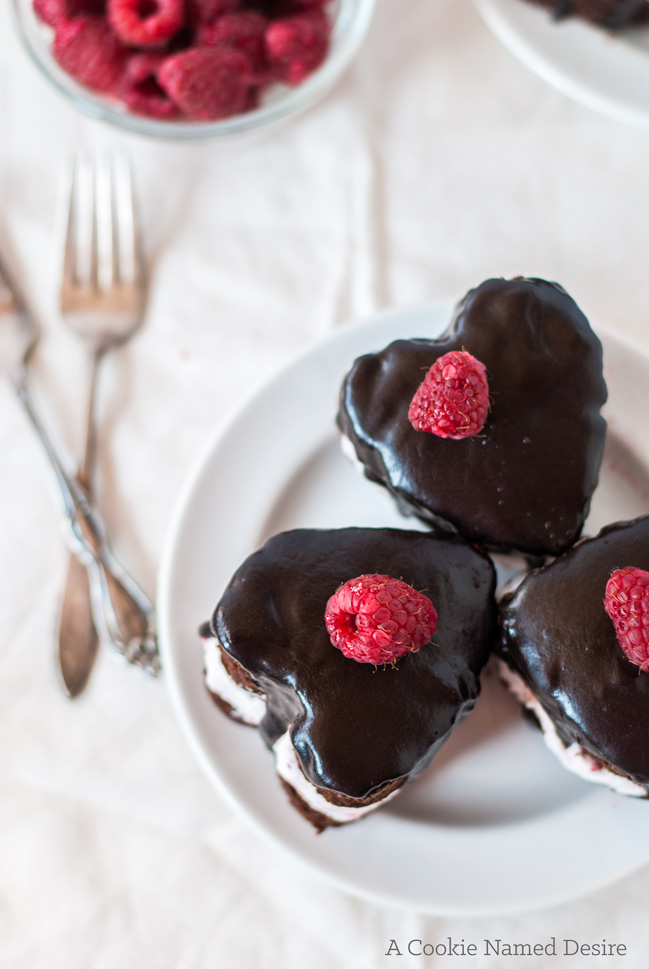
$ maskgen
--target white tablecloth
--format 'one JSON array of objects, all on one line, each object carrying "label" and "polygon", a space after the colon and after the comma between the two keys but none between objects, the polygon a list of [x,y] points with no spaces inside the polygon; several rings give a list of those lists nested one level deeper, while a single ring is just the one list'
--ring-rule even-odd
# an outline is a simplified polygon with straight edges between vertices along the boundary
[{"label": "white tablecloth", "polygon": [[[144,327],[136,339],[106,362],[101,384],[102,444],[98,470],[98,495],[121,555],[152,595],[169,517],[184,476],[217,420],[298,350],[335,326],[384,306],[458,297],[488,275],[537,275],[560,281],[591,317],[649,346],[647,264],[649,134],[594,115],[547,87],[500,47],[467,0],[379,0],[375,21],[356,64],[320,106],[268,139],[234,154],[208,145],[174,146],[127,138],[81,117],[44,84],[17,43],[4,4],[0,12],[0,191],[2,232],[9,237],[41,319],[43,335],[34,359],[34,379],[43,411],[68,454],[79,451],[86,368],[83,350],[57,319],[54,218],[59,168],[67,155],[81,148],[120,146],[133,157],[152,273],[151,299]],[[641,967],[646,963],[649,868],[575,903],[527,915],[479,919],[426,917],[349,898],[306,872],[253,833],[212,788],[186,746],[162,681],[150,681],[103,649],[87,692],[73,704],[59,690],[53,656],[53,636],[65,557],[54,495],[42,454],[7,386],[0,384],[0,731],[0,963],[4,969],[213,969],[224,965],[239,969],[378,969],[392,965]],[[390,940],[442,942],[448,937],[546,943],[551,937],[624,943],[628,956],[603,958],[387,957]]]}]

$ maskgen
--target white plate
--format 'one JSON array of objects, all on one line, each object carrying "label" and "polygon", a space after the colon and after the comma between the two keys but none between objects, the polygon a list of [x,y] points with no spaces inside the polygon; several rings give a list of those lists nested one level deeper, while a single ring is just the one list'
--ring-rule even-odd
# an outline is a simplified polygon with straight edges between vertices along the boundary
[{"label": "white plate", "polygon": [[519,0],[474,0],[487,24],[506,47],[539,76],[573,99],[608,116],[634,125],[649,126],[649,26],[634,28],[615,34],[574,17],[555,23],[549,9]]},{"label": "white plate", "polygon": [[[564,771],[545,748],[538,732],[523,721],[518,707],[491,676],[485,678],[483,693],[473,714],[458,728],[426,774],[408,786],[391,804],[355,824],[318,835],[290,806],[277,780],[271,756],[255,730],[232,723],[214,706],[204,686],[197,628],[209,616],[236,566],[270,535],[290,527],[418,526],[400,517],[385,490],[367,482],[340,454],[334,423],[340,381],[356,355],[380,348],[395,337],[436,336],[446,327],[453,307],[440,303],[410,311],[382,314],[364,325],[345,328],[285,369],[219,430],[195,468],[180,499],[167,542],[159,585],[160,634],[165,677],[178,715],[195,753],[218,789],[263,833],[313,870],[347,891],[382,902],[433,913],[486,914],[535,908],[574,897],[623,876],[649,859],[648,804],[600,790]],[[649,510],[649,435],[646,422],[634,422],[634,438],[626,437],[627,420],[649,385],[649,359],[612,336],[605,336],[606,370],[611,397],[607,410],[610,428],[602,475],[589,525],[591,533],[606,522]]]}]

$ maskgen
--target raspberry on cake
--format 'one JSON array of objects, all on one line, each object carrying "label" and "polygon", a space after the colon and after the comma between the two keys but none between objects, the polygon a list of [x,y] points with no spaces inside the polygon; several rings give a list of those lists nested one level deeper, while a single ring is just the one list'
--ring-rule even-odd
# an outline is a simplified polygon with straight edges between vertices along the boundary
[{"label": "raspberry on cake", "polygon": [[649,676],[645,672],[649,656],[646,620],[649,582],[649,516],[607,526],[595,538],[582,541],[551,564],[531,572],[501,606],[501,629],[497,649],[502,661],[502,678],[519,700],[536,716],[548,746],[565,767],[590,781],[605,785],[620,793],[649,798]]},{"label": "raspberry on cake", "polygon": [[489,409],[489,393],[485,366],[467,351],[451,351],[438,359],[432,366],[412,399],[408,413],[409,421],[416,430],[432,433],[443,438],[460,439],[473,436],[483,429]]},{"label": "raspberry on cake", "polygon": [[571,546],[580,534],[597,481],[607,425],[599,412],[606,399],[601,345],[578,306],[560,286],[541,279],[490,279],[468,293],[459,306],[448,332],[438,339],[397,340],[381,351],[358,358],[342,384],[338,417],[344,449],[358,459],[367,478],[389,489],[401,511],[500,552],[518,551],[531,556],[555,555]]},{"label": "raspberry on cake", "polygon": [[624,568],[615,570],[607,582],[604,603],[605,609],[613,623],[619,643],[629,660],[636,665],[644,672],[649,672],[649,571],[629,566]]},{"label": "raspberry on cake", "polygon": [[[293,805],[319,830],[353,821],[384,803],[409,779],[421,773],[446,740],[456,722],[472,708],[480,690],[479,675],[489,655],[495,631],[495,571],[490,559],[460,538],[391,529],[348,528],[337,530],[301,529],[276,535],[241,565],[222,596],[209,627],[202,627],[206,684],[218,705],[234,719],[257,727],[267,745],[274,751],[276,769]],[[392,659],[379,667],[374,651],[389,648]],[[365,614],[368,622],[354,626],[353,617]],[[344,655],[360,647],[361,657]],[[395,646],[400,656],[393,666]]]},{"label": "raspberry on cake", "polygon": [[404,655],[415,652],[431,641],[437,624],[438,614],[429,598],[401,581],[389,576],[373,574],[350,579],[337,590],[327,603],[324,619],[333,644],[348,658],[376,665],[392,664]]}]

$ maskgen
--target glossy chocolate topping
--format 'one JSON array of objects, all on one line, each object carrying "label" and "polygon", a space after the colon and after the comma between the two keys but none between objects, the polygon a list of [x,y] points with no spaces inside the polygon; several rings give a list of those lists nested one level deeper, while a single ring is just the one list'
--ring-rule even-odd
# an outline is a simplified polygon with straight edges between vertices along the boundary
[{"label": "glossy chocolate topping", "polygon": [[[288,727],[303,770],[314,785],[362,799],[382,784],[422,770],[446,738],[457,719],[472,707],[479,692],[478,676],[489,655],[495,633],[495,572],[489,559],[462,540],[400,530],[351,528],[339,530],[296,530],[277,535],[246,560],[233,577],[214,614],[211,627],[225,650],[242,665],[268,697],[268,714],[259,728],[270,746]],[[433,643],[399,660],[397,667],[376,667],[345,658],[332,644],[324,624],[325,603],[344,581],[368,573],[381,573],[401,578],[431,598],[440,615]]]},{"label": "glossy chocolate topping", "polygon": [[648,9],[647,0],[532,0],[536,3],[552,9],[555,19],[561,19],[574,14],[615,30],[634,22],[647,20]]},{"label": "glossy chocolate topping", "polygon": [[558,733],[567,744],[575,742],[649,790],[649,676],[628,660],[618,643],[613,625],[602,605],[607,581],[613,571],[627,565],[649,570],[649,516],[606,527],[596,538],[582,542],[550,565],[530,573],[501,610],[501,637],[498,649],[504,660],[525,680],[557,726]]},{"label": "glossy chocolate topping", "polygon": [[[342,386],[338,423],[343,433],[350,438],[368,477],[387,486],[405,512],[459,531],[464,537],[496,549],[516,549],[532,555],[557,554],[574,543],[581,530],[598,477],[607,425],[599,413],[606,399],[601,345],[574,301],[558,285],[535,279],[489,280],[470,292],[460,304],[448,335],[438,340],[398,340],[379,353],[360,357]],[[414,429],[408,419],[408,409],[414,393],[435,360],[450,350],[467,350],[486,366],[491,405],[482,433],[462,440],[445,439]]]}]

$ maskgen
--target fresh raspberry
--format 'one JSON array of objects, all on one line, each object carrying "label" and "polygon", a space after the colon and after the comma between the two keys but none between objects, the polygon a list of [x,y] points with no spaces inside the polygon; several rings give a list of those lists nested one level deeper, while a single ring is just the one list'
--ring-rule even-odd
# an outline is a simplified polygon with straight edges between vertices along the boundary
[{"label": "fresh raspberry", "polygon": [[263,93],[265,84],[261,83],[257,83],[257,79],[254,86],[249,87],[247,92],[245,104],[243,110],[245,112],[252,111],[258,108],[261,102],[261,94]]},{"label": "fresh raspberry", "polygon": [[191,49],[166,58],[158,72],[158,82],[187,118],[197,121],[207,121],[223,119],[241,112],[246,108],[252,73],[250,62],[244,54],[226,46]]},{"label": "fresh raspberry", "polygon": [[64,20],[57,25],[52,49],[54,57],[63,68],[82,84],[96,91],[105,92],[112,90],[116,85],[124,68],[127,52],[118,41],[106,21],[101,18],[86,17],[72,20]]},{"label": "fresh raspberry", "polygon": [[116,93],[132,113],[156,119],[167,120],[177,118],[179,114],[177,107],[158,83],[157,74],[165,58],[164,54],[150,52],[134,54],[130,57]]},{"label": "fresh raspberry", "polygon": [[33,0],[33,7],[35,12],[39,19],[50,26],[55,27],[62,19],[66,19],[66,16],[64,0]]},{"label": "fresh raspberry", "polygon": [[604,601],[605,611],[612,620],[619,644],[629,660],[645,672],[649,672],[649,572],[635,567],[624,567],[613,572],[607,583]]},{"label": "fresh raspberry", "polygon": [[184,0],[108,0],[108,20],[118,38],[125,44],[147,48],[163,47],[181,29],[185,22],[185,11]]},{"label": "fresh raspberry", "polygon": [[66,7],[70,18],[86,15],[100,16],[106,14],[107,0],[66,0]]},{"label": "fresh raspberry", "polygon": [[477,434],[484,426],[489,408],[489,389],[484,365],[466,351],[450,351],[438,359],[429,370],[424,380],[416,392],[409,407],[408,417],[415,430],[429,432],[443,438],[461,439]]},{"label": "fresh raspberry", "polygon": [[322,64],[327,54],[331,29],[328,19],[319,9],[302,15],[275,20],[268,25],[265,38],[267,56],[271,71],[277,79],[290,86],[295,86],[299,84]]},{"label": "fresh raspberry", "polygon": [[200,45],[212,46],[225,45],[241,51],[248,56],[256,73],[263,69],[265,62],[265,54],[264,37],[268,21],[266,17],[254,11],[249,10],[222,15],[215,23],[205,25],[199,28],[197,38]]},{"label": "fresh raspberry", "polygon": [[50,26],[56,27],[61,20],[85,16],[100,16],[105,12],[106,0],[33,0],[33,8],[39,18]]},{"label": "fresh raspberry", "polygon": [[350,580],[343,584],[329,600],[325,610],[325,624],[334,646],[342,651],[344,656],[360,662],[378,665],[390,664],[406,654],[417,651],[431,640],[437,624],[437,613],[430,599],[402,581],[382,574],[367,574]]},{"label": "fresh raspberry", "polygon": [[321,10],[331,3],[333,0],[274,0],[274,17],[285,17],[298,15],[307,12],[311,12],[317,9]]},{"label": "fresh raspberry", "polygon": [[239,10],[242,5],[242,0],[188,0],[187,8],[189,21],[192,25],[196,26],[204,24],[214,23],[220,16]]}]

